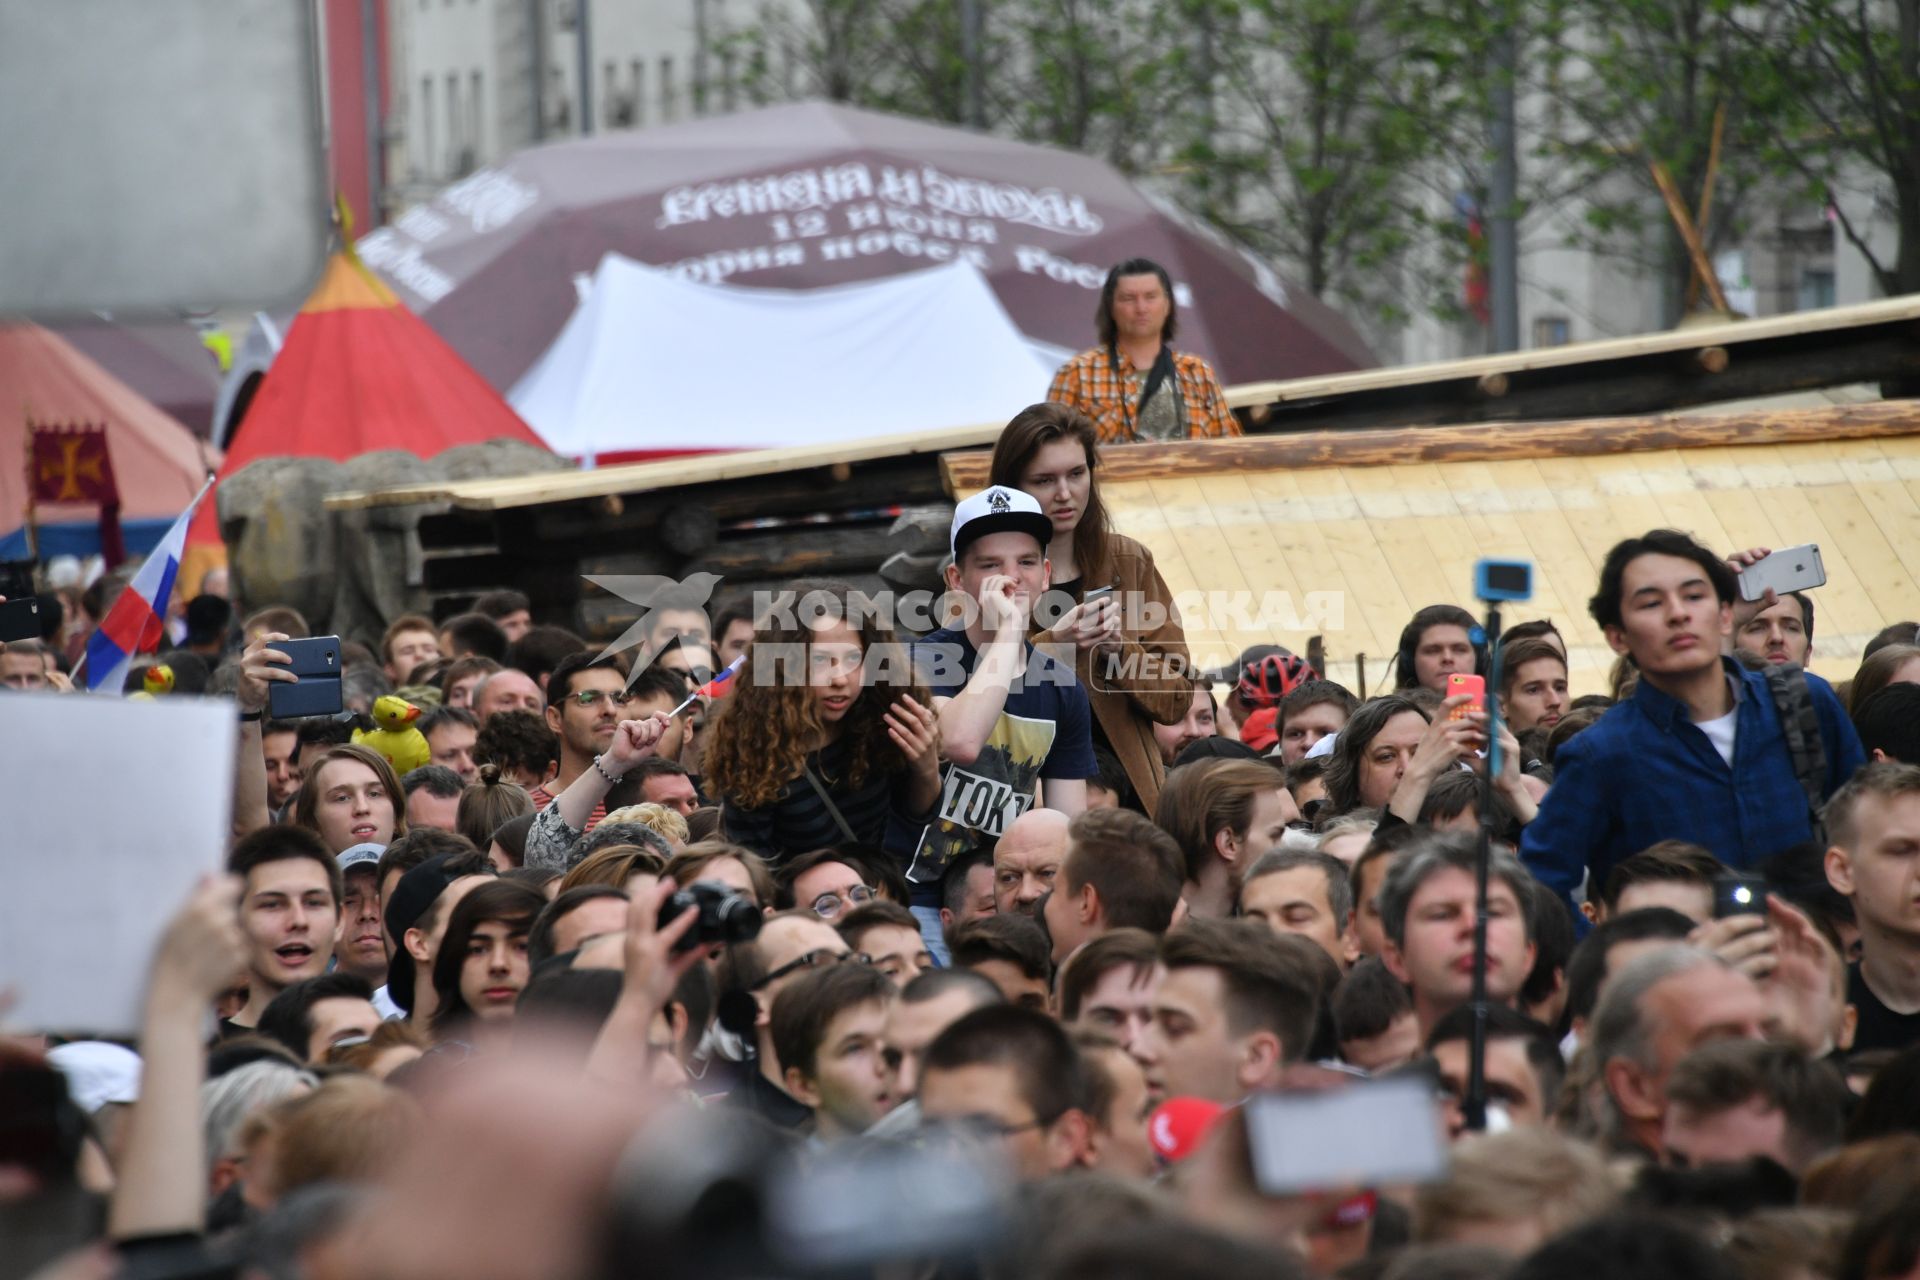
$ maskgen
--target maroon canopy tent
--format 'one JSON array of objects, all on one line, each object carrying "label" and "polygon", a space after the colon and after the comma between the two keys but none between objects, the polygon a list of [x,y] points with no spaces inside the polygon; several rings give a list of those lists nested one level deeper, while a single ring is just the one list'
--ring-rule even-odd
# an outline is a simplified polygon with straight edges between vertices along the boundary
[{"label": "maroon canopy tent", "polygon": [[1069,352],[1094,345],[1093,314],[1107,268],[1129,257],[1150,257],[1170,270],[1181,306],[1177,348],[1206,356],[1227,383],[1347,371],[1376,363],[1348,321],[1263,263],[1145,192],[1093,157],[844,106],[800,103],[532,148],[463,180],[359,242],[360,254],[494,387],[507,391],[557,335],[577,303],[574,281],[612,251],[707,282],[771,288],[813,288],[870,280],[964,257],[978,265],[1016,325],[1031,339]]}]

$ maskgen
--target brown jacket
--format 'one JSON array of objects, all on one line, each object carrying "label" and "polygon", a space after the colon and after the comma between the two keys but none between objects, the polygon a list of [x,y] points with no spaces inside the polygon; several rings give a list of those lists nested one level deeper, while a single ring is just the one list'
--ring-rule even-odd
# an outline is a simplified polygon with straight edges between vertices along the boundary
[{"label": "brown jacket", "polygon": [[[1149,817],[1156,809],[1165,770],[1151,729],[1154,722],[1176,724],[1187,712],[1194,688],[1183,630],[1169,590],[1145,545],[1117,533],[1110,538],[1109,565],[1083,574],[1080,590],[1111,584],[1122,611],[1123,640],[1119,644],[1074,653],[1074,673],[1087,692],[1095,716]],[[1134,629],[1141,603],[1157,602],[1167,616],[1159,626],[1142,632]],[[1098,658],[1103,672],[1117,662],[1121,679],[1112,682],[1094,677],[1094,659]]]}]

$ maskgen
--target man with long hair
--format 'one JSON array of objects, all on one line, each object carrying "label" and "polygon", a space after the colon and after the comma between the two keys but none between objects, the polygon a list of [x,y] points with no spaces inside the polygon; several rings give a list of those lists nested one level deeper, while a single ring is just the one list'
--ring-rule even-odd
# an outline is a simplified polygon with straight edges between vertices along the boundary
[{"label": "man with long hair", "polygon": [[1046,399],[1078,408],[1093,420],[1103,443],[1233,436],[1243,434],[1225,402],[1225,395],[1211,366],[1196,354],[1174,352],[1171,344],[1177,329],[1177,310],[1172,281],[1163,266],[1139,257],[1117,264],[1106,277],[1096,313],[1098,345],[1073,357],[1055,374]]}]

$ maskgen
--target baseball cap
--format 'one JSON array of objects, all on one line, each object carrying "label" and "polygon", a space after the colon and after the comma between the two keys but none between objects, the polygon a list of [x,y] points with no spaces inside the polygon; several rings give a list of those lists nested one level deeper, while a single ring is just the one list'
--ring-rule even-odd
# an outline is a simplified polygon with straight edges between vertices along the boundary
[{"label": "baseball cap", "polygon": [[1219,1103],[1192,1096],[1168,1098],[1153,1110],[1148,1121],[1148,1137],[1155,1152],[1164,1162],[1177,1163],[1195,1154],[1228,1108]]},{"label": "baseball cap", "polygon": [[956,562],[968,545],[982,537],[1002,532],[1022,532],[1034,537],[1044,551],[1053,538],[1053,526],[1034,497],[1023,491],[1002,486],[992,486],[960,502],[956,507],[951,529],[950,550]]},{"label": "baseball cap", "polygon": [[376,865],[385,851],[385,846],[375,843],[362,843],[350,847],[337,855],[337,859],[340,870],[344,873],[360,866],[370,864]]},{"label": "baseball cap", "polygon": [[1182,749],[1176,757],[1173,767],[1177,768],[1198,761],[1210,759],[1258,759],[1261,754],[1247,743],[1222,736],[1216,735],[1195,740]]},{"label": "baseball cap", "polygon": [[1279,709],[1275,707],[1266,707],[1251,712],[1241,726],[1241,741],[1256,752],[1267,752],[1278,742],[1277,718]]},{"label": "baseball cap", "polygon": [[61,1045],[47,1051],[47,1062],[66,1079],[70,1095],[78,1106],[90,1116],[109,1103],[133,1104],[138,1099],[142,1077],[143,1061],[137,1054],[119,1045],[97,1041],[82,1041]]},{"label": "baseball cap", "polygon": [[390,963],[387,988],[389,996],[399,1008],[411,1011],[414,980],[414,960],[404,945],[405,932],[414,926],[452,882],[461,877],[449,873],[446,868],[455,855],[441,854],[430,858],[405,873],[397,883],[384,908],[383,916],[385,927],[396,945]]}]

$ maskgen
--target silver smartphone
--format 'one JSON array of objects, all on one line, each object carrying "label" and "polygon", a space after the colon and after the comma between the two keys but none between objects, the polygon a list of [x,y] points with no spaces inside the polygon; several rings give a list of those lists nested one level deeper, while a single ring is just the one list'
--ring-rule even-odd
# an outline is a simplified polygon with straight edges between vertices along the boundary
[{"label": "silver smartphone", "polygon": [[1762,599],[1767,589],[1771,588],[1779,595],[1823,586],[1827,580],[1818,544],[1805,544],[1776,551],[1738,574],[1741,600],[1750,602]]},{"label": "silver smartphone", "polygon": [[1317,1092],[1255,1094],[1245,1104],[1248,1141],[1256,1183],[1264,1195],[1284,1196],[1319,1190],[1430,1182],[1445,1176],[1448,1160],[1448,1146],[1432,1083],[1422,1075],[1410,1074],[1360,1082],[1346,1087]]}]

